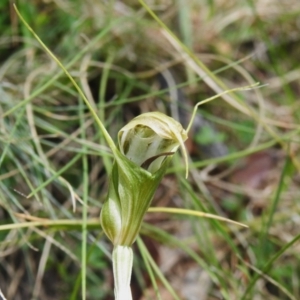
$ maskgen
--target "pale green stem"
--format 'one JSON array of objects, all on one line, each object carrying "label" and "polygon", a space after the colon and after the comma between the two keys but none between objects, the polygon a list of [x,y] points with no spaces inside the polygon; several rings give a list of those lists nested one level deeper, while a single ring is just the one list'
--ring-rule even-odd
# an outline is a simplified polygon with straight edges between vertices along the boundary
[{"label": "pale green stem", "polygon": [[132,300],[132,296],[130,287],[130,283],[133,263],[133,253],[131,247],[124,246],[115,246],[112,254],[113,266],[114,282],[115,286],[114,290],[115,294],[115,300]]}]

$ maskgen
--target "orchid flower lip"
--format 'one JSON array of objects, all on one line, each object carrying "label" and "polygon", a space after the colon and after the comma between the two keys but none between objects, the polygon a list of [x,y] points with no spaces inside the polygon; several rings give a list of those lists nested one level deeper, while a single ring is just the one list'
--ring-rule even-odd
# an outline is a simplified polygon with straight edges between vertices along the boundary
[{"label": "orchid flower lip", "polygon": [[145,161],[142,163],[141,167],[145,169],[147,169],[152,162],[159,157],[164,156],[170,156],[174,154],[176,152],[164,152],[166,153],[162,153],[149,158]]}]

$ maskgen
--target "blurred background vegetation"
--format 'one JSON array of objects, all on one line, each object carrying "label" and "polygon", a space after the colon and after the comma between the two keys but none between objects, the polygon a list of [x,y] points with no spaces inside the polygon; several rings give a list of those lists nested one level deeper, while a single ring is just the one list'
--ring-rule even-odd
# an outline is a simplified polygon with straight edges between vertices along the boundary
[{"label": "blurred background vegetation", "polygon": [[[266,86],[254,90],[228,94],[200,107],[187,144],[190,155],[190,176],[185,180],[182,159],[176,156],[153,201],[153,206],[179,207],[214,213],[249,225],[246,229],[209,219],[153,213],[147,213],[141,236],[153,260],[149,258],[145,249],[137,246],[132,283],[134,299],[208,299],[300,299],[299,214],[300,163],[299,158],[300,1],[296,0],[277,1],[273,0],[147,0],[144,6],[141,1],[17,0],[16,4],[22,15],[41,39],[61,61],[78,83],[115,140],[119,129],[136,115],[149,111],[160,111],[172,116],[186,126],[195,104],[224,90],[259,82]],[[102,234],[98,219],[106,193],[112,158],[99,129],[72,84],[16,15],[12,1],[0,1],[0,288],[7,299],[82,299],[82,269],[86,275],[86,299],[113,299],[113,282],[110,257],[111,245]],[[160,295],[155,295],[150,270],[154,270]],[[88,248],[82,259],[83,244]],[[83,223],[88,229],[85,241]],[[154,264],[158,265],[161,272],[155,272]],[[47,226],[35,223],[48,221]],[[83,222],[86,212],[88,223]],[[76,200],[76,209],[71,205]],[[82,199],[89,204],[83,206]]]}]

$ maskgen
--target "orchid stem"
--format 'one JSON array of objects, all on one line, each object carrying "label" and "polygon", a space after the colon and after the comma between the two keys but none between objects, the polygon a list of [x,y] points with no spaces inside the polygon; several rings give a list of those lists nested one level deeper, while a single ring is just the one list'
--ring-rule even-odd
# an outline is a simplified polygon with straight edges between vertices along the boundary
[{"label": "orchid stem", "polygon": [[130,287],[130,283],[133,263],[133,253],[131,247],[118,245],[114,247],[112,256],[113,262],[113,269],[115,288],[114,287],[115,296],[115,300],[132,300],[132,296]]}]

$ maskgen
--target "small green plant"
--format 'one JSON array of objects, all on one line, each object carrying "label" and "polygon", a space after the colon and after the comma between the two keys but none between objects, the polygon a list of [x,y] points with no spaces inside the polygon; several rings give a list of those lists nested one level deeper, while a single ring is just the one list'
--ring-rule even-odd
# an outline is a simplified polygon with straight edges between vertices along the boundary
[{"label": "small green plant", "polygon": [[130,282],[133,258],[131,247],[136,239],[140,229],[144,215],[149,207],[155,192],[166,170],[171,157],[181,145],[187,163],[187,155],[184,146],[184,142],[187,138],[187,134],[180,124],[173,119],[159,112],[141,114],[130,122],[119,131],[119,151],[116,152],[115,160],[110,179],[107,199],[101,211],[100,219],[103,230],[112,242],[114,246],[113,255],[113,266],[115,282],[115,294],[116,300],[131,300]]}]

